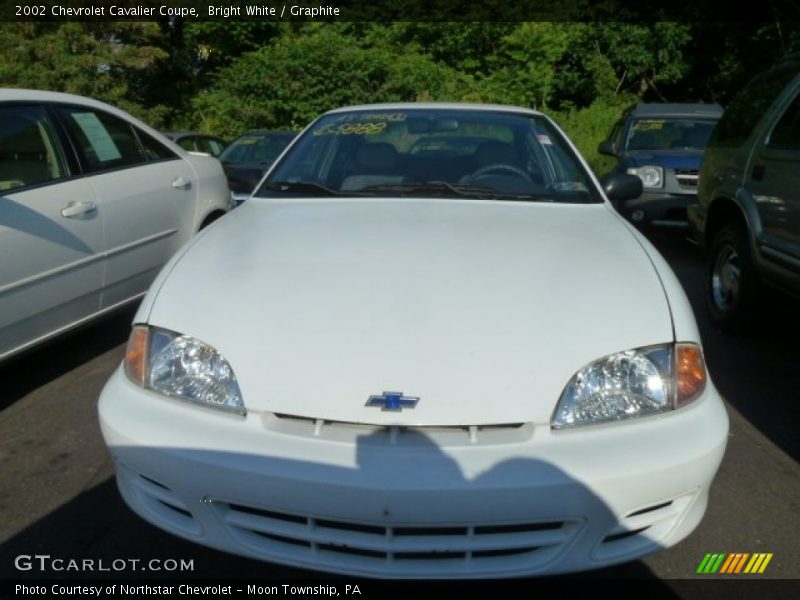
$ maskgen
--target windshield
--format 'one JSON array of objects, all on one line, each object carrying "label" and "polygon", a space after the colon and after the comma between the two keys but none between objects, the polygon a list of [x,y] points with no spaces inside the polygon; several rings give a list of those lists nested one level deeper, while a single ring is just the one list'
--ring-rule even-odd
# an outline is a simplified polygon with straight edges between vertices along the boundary
[{"label": "windshield", "polygon": [[717,120],[703,119],[668,119],[648,118],[635,120],[629,130],[626,148],[632,150],[704,149],[708,144],[712,132]]},{"label": "windshield", "polygon": [[602,201],[588,175],[562,137],[544,118],[532,115],[481,110],[423,109],[379,109],[328,114],[316,121],[273,170],[254,195],[266,197],[309,197],[322,195],[443,197],[584,203]]},{"label": "windshield", "polygon": [[220,154],[219,159],[222,163],[233,164],[252,164],[269,165],[274,161],[292,140],[296,134],[288,133],[274,133],[246,134],[238,138]]}]

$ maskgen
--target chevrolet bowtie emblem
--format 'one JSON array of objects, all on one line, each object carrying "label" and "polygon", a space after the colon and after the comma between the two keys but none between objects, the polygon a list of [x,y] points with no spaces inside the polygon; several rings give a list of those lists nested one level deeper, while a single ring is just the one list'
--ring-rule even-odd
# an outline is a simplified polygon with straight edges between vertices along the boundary
[{"label": "chevrolet bowtie emblem", "polygon": [[420,398],[416,397],[404,396],[402,392],[395,392],[385,391],[380,395],[374,395],[370,396],[365,406],[369,407],[376,406],[380,406],[382,411],[393,411],[398,412],[405,408],[415,408]]}]

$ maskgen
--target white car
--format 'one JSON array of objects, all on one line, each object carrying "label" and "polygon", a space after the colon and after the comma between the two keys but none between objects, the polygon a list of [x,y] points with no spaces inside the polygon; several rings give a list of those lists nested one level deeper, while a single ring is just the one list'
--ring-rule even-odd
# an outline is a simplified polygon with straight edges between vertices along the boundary
[{"label": "white car", "polygon": [[[694,316],[679,283],[658,252],[613,210],[609,200],[639,195],[642,182],[629,175],[611,176],[602,188],[561,130],[544,115],[527,109],[481,105],[399,104],[356,107],[330,111],[311,124],[263,179],[251,200],[195,239],[163,271],[138,311],[124,361],[101,393],[99,411],[103,434],[117,465],[117,482],[125,500],[141,517],[175,535],[235,554],[316,570],[386,578],[507,577],[591,569],[630,560],[677,543],[695,528],[705,512],[710,486],[726,446],[728,422],[724,406],[707,373]],[[235,311],[208,311],[208,306],[235,306]]]},{"label": "white car", "polygon": [[165,263],[198,229],[229,211],[231,198],[220,163],[214,158],[190,155],[159,133],[125,113],[99,101],[67,94],[21,89],[0,89],[0,257],[0,361],[133,301],[139,300]]}]

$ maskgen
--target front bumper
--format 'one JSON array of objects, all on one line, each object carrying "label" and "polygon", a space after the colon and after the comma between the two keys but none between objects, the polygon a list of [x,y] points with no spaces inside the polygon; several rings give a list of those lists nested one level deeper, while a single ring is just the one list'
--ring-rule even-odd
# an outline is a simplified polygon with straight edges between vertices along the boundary
[{"label": "front bumper", "polygon": [[677,228],[682,229],[688,227],[687,209],[698,202],[696,194],[677,194],[661,191],[649,191],[645,190],[640,197],[626,202],[620,211],[625,218],[636,225],[663,228]]},{"label": "front bumper", "polygon": [[129,506],[146,520],[174,534],[228,552],[303,568],[374,577],[506,577],[586,570],[633,559],[677,543],[695,528],[705,511],[709,487],[723,455],[729,422],[721,401],[712,385],[697,403],[674,413],[632,422],[553,433],[547,424],[468,432],[440,428],[388,429],[350,424],[323,427],[257,412],[239,418],[167,399],[132,385],[119,368],[102,392],[99,407],[102,432],[116,462],[119,489]]}]

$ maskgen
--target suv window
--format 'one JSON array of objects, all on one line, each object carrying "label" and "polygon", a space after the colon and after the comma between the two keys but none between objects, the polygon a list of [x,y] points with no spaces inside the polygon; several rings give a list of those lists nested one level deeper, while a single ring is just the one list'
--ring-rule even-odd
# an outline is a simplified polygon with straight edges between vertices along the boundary
[{"label": "suv window", "polygon": [[797,95],[793,101],[783,114],[781,118],[774,128],[770,136],[768,146],[776,148],[791,150],[800,150],[800,95]]},{"label": "suv window", "polygon": [[42,106],[0,106],[0,191],[58,180],[68,175],[64,154],[56,136],[53,125]]},{"label": "suv window", "polygon": [[714,131],[711,141],[711,145],[732,147],[742,145],[750,135],[760,119],[767,111],[786,86],[797,74],[797,65],[786,65],[788,66],[761,75],[751,80],[733,100],[726,110]]}]

